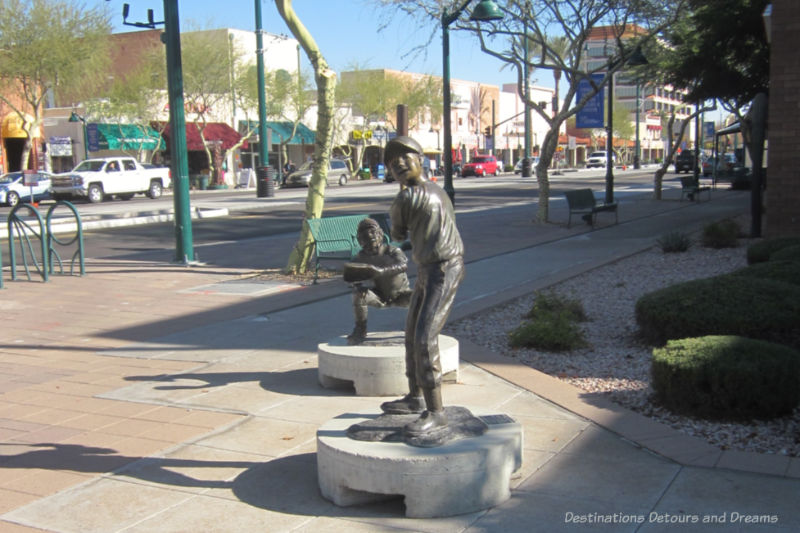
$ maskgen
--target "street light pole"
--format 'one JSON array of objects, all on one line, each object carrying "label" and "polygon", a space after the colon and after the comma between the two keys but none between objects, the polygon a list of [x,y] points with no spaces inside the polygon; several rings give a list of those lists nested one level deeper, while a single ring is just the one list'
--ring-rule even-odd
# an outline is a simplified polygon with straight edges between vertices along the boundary
[{"label": "street light pole", "polygon": [[524,34],[523,51],[523,81],[524,85],[523,92],[524,128],[524,138],[523,161],[521,167],[521,178],[531,177],[530,143],[531,139],[531,124],[530,109],[528,103],[530,97],[528,55],[528,43],[527,24],[523,21]]},{"label": "street light pole", "polygon": [[641,165],[640,156],[640,85],[637,79],[636,88],[636,104],[635,102],[636,109],[635,132],[636,139],[635,140],[634,169],[640,169]]},{"label": "street light pole", "polygon": [[[613,114],[614,80],[615,68],[621,64],[629,66],[640,66],[649,63],[638,46],[627,60],[624,57],[609,63],[608,100],[607,143],[607,155],[605,203],[613,203],[613,188],[614,177],[613,172]],[[636,122],[637,128],[636,152],[638,156],[638,106],[637,109],[637,120]],[[637,106],[638,104],[638,90],[639,86],[637,81]]]},{"label": "street light pole", "polygon": [[260,166],[264,167],[268,165],[266,113],[265,75],[262,22],[261,5],[261,0],[255,0],[256,47],[258,90],[259,131],[259,150]]},{"label": "street light pole", "polygon": [[[444,145],[444,189],[453,204],[455,204],[455,192],[453,184],[452,138],[451,117],[450,67],[449,60],[450,51],[449,32],[449,25],[456,21],[462,12],[472,0],[466,0],[453,13],[449,14],[443,10],[441,17],[443,52],[443,127],[444,133],[443,137]],[[481,0],[469,19],[476,21],[500,20],[504,17],[493,0]]]},{"label": "street light pole", "polygon": [[171,173],[173,177],[176,246],[175,261],[187,264],[194,261],[192,227],[190,211],[188,157],[186,142],[186,130],[184,108],[178,5],[178,0],[164,0],[165,33],[163,37],[166,46],[171,143]]},{"label": "street light pole", "polygon": [[613,103],[614,81],[614,71],[609,72],[608,91],[608,98],[607,102],[608,112],[606,132],[606,155],[607,157],[605,183],[605,203],[612,203],[614,194],[613,189],[614,176],[613,171]]}]

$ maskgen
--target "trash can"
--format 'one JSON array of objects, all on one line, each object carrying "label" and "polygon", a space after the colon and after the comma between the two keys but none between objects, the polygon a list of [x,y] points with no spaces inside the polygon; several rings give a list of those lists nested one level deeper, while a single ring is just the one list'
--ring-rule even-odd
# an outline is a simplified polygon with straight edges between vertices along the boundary
[{"label": "trash can", "polygon": [[256,168],[256,181],[257,197],[261,198],[264,197],[272,197],[275,195],[274,186],[274,169],[270,166],[262,166]]},{"label": "trash can", "polygon": [[201,190],[206,190],[208,189],[209,181],[209,175],[207,174],[202,174],[198,176],[198,189]]}]

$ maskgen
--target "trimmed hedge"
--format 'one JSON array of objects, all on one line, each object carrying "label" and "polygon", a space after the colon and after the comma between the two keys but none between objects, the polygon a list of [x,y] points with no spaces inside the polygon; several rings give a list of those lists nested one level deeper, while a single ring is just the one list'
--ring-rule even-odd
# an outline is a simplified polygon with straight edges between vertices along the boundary
[{"label": "trimmed hedge", "polygon": [[767,239],[750,245],[747,250],[747,260],[748,264],[768,261],[773,253],[790,246],[800,245],[800,237],[781,237],[779,238]]},{"label": "trimmed hedge", "polygon": [[637,301],[635,308],[636,319],[640,333],[645,341],[662,346],[667,340],[710,335],[735,335],[772,341],[800,348],[800,286],[770,280],[750,278],[740,280],[735,276],[727,275],[681,283],[646,294]]},{"label": "trimmed hedge", "polygon": [[[728,275],[733,276],[743,276],[761,279],[767,279],[791,284],[800,286],[800,261],[787,261],[776,260],[779,254],[792,248],[786,248],[772,255],[770,261],[761,263],[756,263],[733,272]],[[800,247],[796,248],[800,251]]]},{"label": "trimmed hedge", "polygon": [[789,246],[776,251],[769,256],[770,262],[775,261],[789,261],[800,262],[800,244],[797,245]]},{"label": "trimmed hedge", "polygon": [[706,418],[729,419],[771,418],[791,413],[800,402],[800,352],[777,344],[734,336],[708,336],[670,341],[664,348],[658,348],[653,351],[651,371],[656,400],[672,411]]}]

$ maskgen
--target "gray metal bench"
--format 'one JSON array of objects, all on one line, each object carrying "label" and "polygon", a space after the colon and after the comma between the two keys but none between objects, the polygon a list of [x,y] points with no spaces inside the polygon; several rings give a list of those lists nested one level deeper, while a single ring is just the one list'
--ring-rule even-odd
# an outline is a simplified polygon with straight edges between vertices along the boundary
[{"label": "gray metal bench", "polygon": [[700,193],[706,191],[708,192],[708,198],[710,201],[711,193],[711,186],[701,186],[696,178],[687,176],[688,177],[681,177],[681,202],[686,195],[690,201],[693,201],[696,197],[699,202],[700,199]]},{"label": "gray metal bench", "polygon": [[613,212],[615,215],[615,223],[618,223],[617,202],[607,203],[598,203],[591,189],[585,188],[565,192],[569,210],[568,229],[571,225],[571,217],[573,214],[580,215],[588,223],[593,226],[598,212]]}]

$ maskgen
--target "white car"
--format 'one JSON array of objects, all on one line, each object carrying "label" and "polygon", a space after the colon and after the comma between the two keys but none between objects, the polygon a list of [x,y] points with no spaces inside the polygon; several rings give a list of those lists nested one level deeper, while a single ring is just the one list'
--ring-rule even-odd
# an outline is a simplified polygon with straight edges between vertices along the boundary
[{"label": "white car", "polygon": [[0,202],[14,208],[20,201],[27,202],[31,202],[31,194],[33,194],[33,201],[38,201],[50,197],[51,175],[49,173],[38,171],[33,174],[37,185],[31,186],[24,185],[23,172],[19,171],[6,174],[0,177]]},{"label": "white car", "polygon": [[[598,151],[590,154],[586,161],[586,168],[594,168],[592,167],[605,168],[607,165],[607,155],[605,151]],[[616,158],[615,155],[612,155],[612,162],[615,162]]]}]

